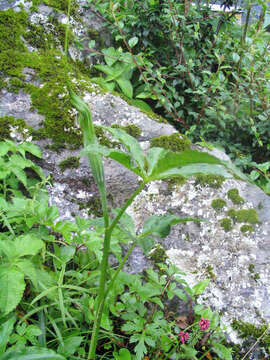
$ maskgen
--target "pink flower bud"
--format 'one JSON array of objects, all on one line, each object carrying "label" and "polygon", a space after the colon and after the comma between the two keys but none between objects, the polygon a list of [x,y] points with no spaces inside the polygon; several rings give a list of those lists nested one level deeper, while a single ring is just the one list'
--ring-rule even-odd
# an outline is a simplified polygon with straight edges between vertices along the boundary
[{"label": "pink flower bud", "polygon": [[189,334],[182,331],[180,331],[178,335],[179,338],[180,336],[180,340],[183,345],[188,339],[189,337]]},{"label": "pink flower bud", "polygon": [[206,330],[208,329],[210,325],[210,321],[206,319],[202,318],[201,319],[199,324],[201,329],[202,330]]}]

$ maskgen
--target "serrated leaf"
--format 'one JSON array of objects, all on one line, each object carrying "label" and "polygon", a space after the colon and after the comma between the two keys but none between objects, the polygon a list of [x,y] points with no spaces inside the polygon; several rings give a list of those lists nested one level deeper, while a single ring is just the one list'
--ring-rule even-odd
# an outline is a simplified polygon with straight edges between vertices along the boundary
[{"label": "serrated leaf", "polygon": [[240,59],[240,57],[237,53],[233,52],[232,54],[232,58],[235,63],[237,63]]},{"label": "serrated leaf", "polygon": [[[141,334],[141,337],[138,344],[136,345],[134,351],[135,349],[136,356],[136,360],[141,360],[143,358],[144,354],[148,353],[147,352],[147,349],[144,342],[144,336],[145,335]],[[132,340],[132,337],[131,338]]]},{"label": "serrated leaf", "polygon": [[118,60],[121,55],[121,53],[122,52],[118,51],[112,47],[105,49],[102,50],[103,54],[104,52],[105,57],[104,57],[106,64],[110,67]]},{"label": "serrated leaf", "polygon": [[114,73],[113,68],[110,67],[106,65],[94,65],[94,69],[95,68],[103,72],[108,75],[114,75]]},{"label": "serrated leaf", "polygon": [[9,341],[10,336],[13,330],[14,324],[16,320],[16,317],[12,317],[1,325],[0,328],[0,355],[3,354]]},{"label": "serrated leaf", "polygon": [[229,349],[223,345],[218,343],[213,343],[213,350],[221,359],[226,360],[232,360],[231,349]]},{"label": "serrated leaf", "polygon": [[0,311],[5,314],[7,314],[17,307],[23,295],[24,289],[25,289],[24,274],[20,271],[14,268],[10,267],[1,267],[0,270]]},{"label": "serrated leaf", "polygon": [[204,280],[203,280],[197,284],[192,287],[193,294],[196,296],[202,294],[205,289],[209,284],[210,283],[210,279],[206,279]]},{"label": "serrated leaf", "polygon": [[26,188],[27,186],[27,178],[25,173],[21,168],[16,166],[17,165],[12,165],[12,167],[10,163],[10,169],[11,171]]},{"label": "serrated leaf", "polygon": [[13,351],[7,353],[0,357],[0,360],[66,360],[66,358],[61,355],[59,355],[52,350],[51,350],[44,348],[32,347],[28,347],[26,348],[21,350]]},{"label": "serrated leaf", "polygon": [[30,279],[34,286],[37,288],[37,273],[35,268],[33,264],[30,260],[26,259],[23,259],[16,262],[16,265],[27,278]]},{"label": "serrated leaf", "polygon": [[35,235],[27,234],[28,235],[23,235],[15,239],[14,244],[16,251],[14,255],[14,256],[21,257],[25,256],[30,255],[34,256],[35,255],[42,249],[44,245],[43,241],[36,237]]}]

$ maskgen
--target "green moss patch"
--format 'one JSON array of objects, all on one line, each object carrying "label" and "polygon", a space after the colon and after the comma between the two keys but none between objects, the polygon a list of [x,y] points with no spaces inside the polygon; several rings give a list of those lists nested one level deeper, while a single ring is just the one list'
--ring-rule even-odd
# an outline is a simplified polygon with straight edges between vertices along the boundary
[{"label": "green moss patch", "polygon": [[79,158],[74,156],[70,157],[68,157],[68,158],[60,162],[58,165],[62,172],[69,168],[79,168],[80,163],[79,162]]},{"label": "green moss patch", "polygon": [[227,213],[228,216],[234,221],[238,223],[248,223],[252,225],[260,223],[257,211],[254,209],[244,209],[238,210],[230,209]]},{"label": "green moss patch", "polygon": [[129,124],[125,126],[123,126],[116,124],[112,124],[112,127],[115,128],[121,129],[128,133],[130,135],[136,138],[138,138],[141,134],[141,130],[137,125],[133,124]]},{"label": "green moss patch", "polygon": [[246,225],[242,225],[240,229],[241,232],[244,233],[250,233],[254,231],[254,228],[250,225],[244,224]]},{"label": "green moss patch", "polygon": [[222,187],[222,185],[225,179],[222,175],[206,174],[197,174],[196,177],[196,184],[200,184],[202,186],[209,186],[209,187],[217,189]]},{"label": "green moss patch", "polygon": [[150,143],[150,147],[162,147],[169,150],[176,152],[180,152],[185,150],[190,149],[191,142],[190,141],[185,135],[175,133],[169,136],[162,136],[153,138]]},{"label": "green moss patch", "polygon": [[[32,135],[34,139],[46,138],[51,138],[54,143],[61,144],[72,149],[80,147],[82,143],[82,138],[80,130],[75,125],[75,118],[73,109],[69,101],[66,86],[64,67],[65,63],[63,55],[61,51],[54,48],[58,45],[64,43],[64,25],[54,22],[49,32],[45,28],[38,25],[30,24],[27,13],[24,10],[17,12],[10,9],[6,11],[0,11],[0,66],[1,70],[0,79],[0,85],[15,93],[22,89],[26,93],[30,94],[33,106],[38,112],[45,117],[43,127],[38,130],[33,131]],[[68,72],[78,80],[76,85],[70,84],[77,93],[90,88],[90,80],[85,69],[82,73],[82,65],[75,62],[69,61],[68,68]],[[25,81],[24,68],[29,68],[34,70],[33,80],[40,80],[43,87],[39,87]],[[47,5],[56,6],[62,11],[67,1],[55,1],[55,5],[50,0],[44,1]],[[24,42],[26,42],[38,49],[34,52],[29,52]],[[5,78],[9,77],[8,84]],[[40,1],[36,1],[38,6]]]},{"label": "green moss patch", "polygon": [[230,189],[227,193],[228,198],[236,205],[239,205],[244,203],[244,199],[239,195],[239,193],[238,189],[234,188],[232,189]]},{"label": "green moss patch", "polygon": [[232,230],[233,226],[232,225],[232,220],[229,218],[223,218],[222,220],[221,218],[220,224],[222,228],[223,228],[225,232],[230,232],[228,231]]},{"label": "green moss patch", "polygon": [[[241,320],[234,320],[232,323],[232,328],[237,331],[238,335],[241,339],[244,339],[245,343],[247,346],[247,348],[250,348],[254,343],[258,341],[257,348],[269,355],[270,353],[270,336],[269,331],[266,331],[268,326],[266,324],[261,326],[256,326],[250,323],[245,322]],[[261,336],[265,333],[265,334],[262,338]],[[259,341],[257,340],[260,339]]]},{"label": "green moss patch", "polygon": [[21,132],[25,129],[28,129],[29,131],[29,136],[31,133],[31,128],[27,126],[24,120],[22,119],[15,119],[14,117],[10,116],[3,116],[5,117],[0,117],[0,141],[2,141],[6,139],[10,139],[11,138],[10,135],[12,128],[16,128],[19,133],[23,133]]},{"label": "green moss patch", "polygon": [[223,209],[226,205],[226,201],[220,198],[216,199],[214,199],[211,204],[212,208],[217,211],[219,211]]}]

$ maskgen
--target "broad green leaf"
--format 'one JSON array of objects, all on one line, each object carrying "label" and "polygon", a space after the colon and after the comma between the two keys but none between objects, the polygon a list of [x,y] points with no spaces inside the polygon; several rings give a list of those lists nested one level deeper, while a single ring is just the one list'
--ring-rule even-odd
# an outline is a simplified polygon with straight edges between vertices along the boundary
[{"label": "broad green leaf", "polygon": [[34,256],[35,255],[44,247],[44,242],[35,236],[36,235],[29,234],[25,235],[23,235],[15,239],[14,244],[15,249],[14,256],[19,257],[30,255]]},{"label": "broad green leaf", "polygon": [[129,350],[127,349],[121,348],[119,352],[119,353],[118,355],[115,351],[113,354],[114,358],[114,360],[131,360],[131,356]]},{"label": "broad green leaf", "polygon": [[236,63],[240,60],[240,56],[236,53],[234,53],[236,52],[232,53],[232,58],[235,63]]},{"label": "broad green leaf", "polygon": [[110,67],[106,65],[94,65],[95,68],[103,72],[108,75],[114,75],[114,73],[113,68]]},{"label": "broad green leaf", "polygon": [[147,218],[143,226],[143,230],[141,235],[139,237],[143,237],[147,235],[152,234],[159,237],[164,238],[169,235],[171,228],[172,225],[175,225],[179,223],[185,223],[189,221],[194,221],[198,222],[200,220],[196,218],[186,217],[188,218],[182,218],[173,215],[163,216],[152,215]]},{"label": "broad green leaf", "polygon": [[42,152],[40,148],[36,145],[32,143],[28,142],[24,142],[19,146],[22,148],[26,151],[39,158],[42,158]]},{"label": "broad green leaf", "polygon": [[104,78],[98,77],[100,78],[93,77],[95,78],[91,78],[91,81],[96,83],[98,84],[104,89],[108,91],[113,91],[115,87],[115,83],[113,82],[106,82]]},{"label": "broad green leaf", "polygon": [[3,354],[9,341],[11,333],[12,333],[15,321],[16,321],[16,317],[12,317],[1,325],[0,328],[0,355]]},{"label": "broad green leaf", "polygon": [[132,99],[133,95],[133,89],[132,85],[130,81],[124,78],[117,78],[116,81],[119,86],[121,89],[124,95],[125,95],[129,98]]},{"label": "broad green leaf", "polygon": [[136,139],[131,136],[121,129],[117,129],[103,126],[102,128],[103,128],[111,133],[114,138],[118,140],[127,148],[131,155],[138,165],[142,172],[143,173],[145,173],[144,168],[144,155],[139,143]]},{"label": "broad green leaf", "polygon": [[[83,139],[84,147],[91,145],[98,144],[97,138],[95,134],[94,127],[90,110],[86,103],[69,88],[70,100],[72,105],[76,108],[79,113],[79,121],[81,129],[83,135]],[[108,215],[107,207],[106,190],[104,168],[101,157],[100,155],[94,155],[88,154],[88,158],[89,162],[94,178],[99,190],[102,206],[104,214],[104,218],[107,219]]]},{"label": "broad green leaf", "polygon": [[10,267],[4,267],[4,266],[0,268],[0,311],[5,314],[7,314],[11,311],[16,308],[22,298],[25,287],[24,274],[20,271],[14,268]]},{"label": "broad green leaf", "polygon": [[21,350],[8,352],[0,357],[0,360],[66,360],[66,358],[61,355],[59,355],[52,350],[45,348],[32,347],[28,347],[26,348]]},{"label": "broad green leaf", "polygon": [[160,148],[152,147],[154,148],[150,148],[146,155],[147,165],[148,166],[147,175],[151,177],[152,173],[156,168],[160,159],[163,158],[167,153],[169,151],[164,148]]},{"label": "broad green leaf", "polygon": [[197,351],[193,348],[185,344],[181,344],[181,350],[185,351],[184,352],[184,354],[181,353],[181,359],[193,360],[197,360],[198,358],[196,357]]},{"label": "broad green leaf", "polygon": [[10,147],[9,146],[6,142],[0,142],[0,156],[3,156],[7,154],[9,150]]},{"label": "broad green leaf", "polygon": [[151,250],[155,243],[155,240],[151,237],[142,237],[144,238],[139,238],[138,237],[137,242],[142,249],[144,253],[145,254],[149,254],[147,253]]},{"label": "broad green leaf", "polygon": [[197,284],[192,287],[192,291],[195,296],[202,294],[205,289],[209,284],[210,283],[210,279],[205,279],[207,280],[203,280]]},{"label": "broad green leaf", "polygon": [[75,246],[62,246],[60,249],[60,257],[62,261],[66,263],[70,261],[73,257],[76,251]]},{"label": "broad green leaf", "polygon": [[115,149],[111,149],[101,145],[90,145],[85,148],[85,149],[81,151],[80,155],[84,155],[90,153],[96,153],[106,157],[108,157],[118,162],[130,170],[133,171],[135,170],[132,161],[131,155]]},{"label": "broad green leaf", "polygon": [[128,42],[128,43],[131,48],[135,46],[138,42],[138,37],[135,36],[131,38]]},{"label": "broad green leaf", "polygon": [[118,60],[121,55],[121,52],[117,50],[112,47],[111,47],[107,49],[103,49],[102,52],[104,53],[105,57],[104,57],[106,64],[110,67]]},{"label": "broad green leaf", "polygon": [[231,349],[224,346],[224,345],[217,343],[213,343],[213,350],[219,357],[220,358],[224,360],[232,360],[232,358]]},{"label": "broad green leaf", "polygon": [[62,354],[68,357],[74,354],[80,345],[83,340],[83,337],[79,336],[72,336],[65,339],[63,344],[58,346],[57,352]]},{"label": "broad green leaf", "polygon": [[145,101],[137,99],[130,99],[131,106],[132,105],[133,105],[144,111],[152,112],[152,109]]},{"label": "broad green leaf", "polygon": [[[155,166],[152,170],[151,175],[149,178],[151,180],[161,179],[168,175],[173,174],[172,176],[181,175],[175,170],[185,166],[190,166],[193,164],[223,164],[220,160],[211,155],[207,153],[188,149],[182,152],[173,152],[169,150],[165,152],[161,152],[158,161],[156,158]],[[199,171],[196,169],[197,172],[201,172]],[[150,151],[153,152],[153,150]]]},{"label": "broad green leaf", "polygon": [[27,187],[27,178],[25,173],[22,169],[22,168],[16,166],[15,164],[13,165],[10,164],[10,169],[13,174],[18,178],[25,187]]}]

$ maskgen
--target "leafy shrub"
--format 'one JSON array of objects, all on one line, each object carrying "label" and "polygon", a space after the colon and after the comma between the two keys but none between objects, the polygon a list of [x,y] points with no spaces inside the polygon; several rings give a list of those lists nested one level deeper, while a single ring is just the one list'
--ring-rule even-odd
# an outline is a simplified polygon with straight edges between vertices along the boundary
[{"label": "leafy shrub", "polygon": [[[141,90],[148,99],[148,103],[154,106],[182,132],[186,131],[192,139],[197,141],[202,137],[225,148],[234,158],[238,156],[245,157],[258,163],[267,161],[270,155],[269,137],[270,133],[269,111],[270,107],[269,69],[270,59],[268,48],[270,34],[260,29],[261,22],[249,27],[236,25],[232,16],[224,14],[217,18],[206,5],[188,5],[184,2],[160,1],[119,1],[112,6],[110,1],[91,0],[91,2],[108,22],[108,26],[117,43],[126,48],[132,54],[136,64]],[[265,187],[265,179],[261,174],[257,184]],[[151,97],[146,95],[151,93]]]}]

